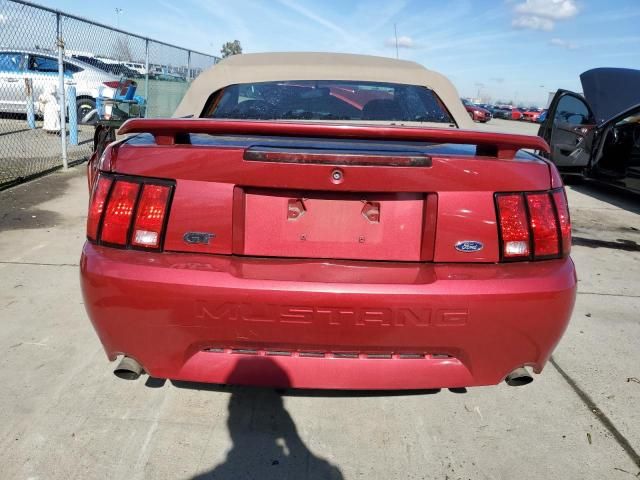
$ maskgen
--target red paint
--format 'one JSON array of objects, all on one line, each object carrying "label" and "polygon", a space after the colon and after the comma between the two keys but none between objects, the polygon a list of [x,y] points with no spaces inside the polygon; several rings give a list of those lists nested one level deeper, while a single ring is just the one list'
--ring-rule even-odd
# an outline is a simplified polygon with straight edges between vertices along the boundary
[{"label": "red paint", "polygon": [[438,195],[434,193],[426,195],[422,230],[422,240],[421,255],[420,259],[423,261],[432,261],[434,257],[435,244],[438,214]]},{"label": "red paint", "polygon": [[[160,245],[160,240],[162,236],[167,210],[171,187],[158,185],[143,185],[141,195],[136,207],[136,215],[133,224],[132,245],[147,248],[158,248]],[[156,240],[152,241],[142,242],[138,235],[146,232],[151,233]]]},{"label": "red paint", "polygon": [[571,241],[571,229],[566,198],[562,189],[556,189],[551,191],[539,192],[511,193],[496,193],[496,202],[500,238],[502,249],[501,258],[508,261],[515,260],[538,260],[558,258],[569,254]]},{"label": "red paint", "polygon": [[541,193],[539,194],[528,194],[526,196],[530,218],[531,229],[533,233],[534,257],[557,256],[560,252],[559,244],[558,227],[550,193]]},{"label": "red paint", "polygon": [[547,162],[549,166],[549,167],[551,178],[551,188],[559,188],[563,187],[563,182],[561,176],[558,171],[557,167],[552,162],[548,161]]},{"label": "red paint", "polygon": [[151,376],[218,383],[278,384],[261,356],[247,359],[258,371],[237,372],[236,365],[246,355],[203,352],[208,348],[407,354],[448,354],[453,359],[405,359],[269,357],[287,373],[291,386],[304,388],[377,389],[431,388],[497,384],[514,368],[527,364],[540,372],[568,324],[575,297],[576,279],[571,259],[505,264],[444,264],[264,259],[198,254],[131,252],[86,244],[81,261],[81,282],[87,311],[110,359],[123,352],[136,358]]},{"label": "red paint", "polygon": [[563,255],[569,255],[571,248],[571,225],[570,216],[568,208],[568,204],[565,191],[562,189],[553,191],[553,196],[560,227],[561,237],[563,249]]},{"label": "red paint", "polygon": [[485,123],[491,119],[491,113],[487,110],[481,107],[473,105],[463,104],[466,110],[471,117],[473,121],[478,122]]},{"label": "red paint", "polygon": [[[229,227],[232,223],[232,198],[234,186],[230,184],[197,181],[193,180],[177,180],[172,202],[164,248],[169,251],[181,251],[195,253],[231,253],[232,233]],[[183,239],[184,234],[190,231],[215,233],[216,238],[206,244],[186,244]]]},{"label": "red paint", "polygon": [[529,110],[522,112],[522,114],[521,119],[527,121],[533,122],[537,122],[539,117],[542,113],[544,111],[534,110]]},{"label": "red paint", "polygon": [[512,191],[516,188],[528,191],[550,189],[550,165],[542,160],[500,160],[493,157],[447,156],[432,156],[432,167],[413,167],[391,166],[364,167],[355,165],[344,165],[339,167],[344,173],[344,181],[338,185],[331,181],[331,174],[335,167],[330,165],[243,161],[244,149],[235,147],[211,148],[187,145],[176,145],[169,147],[149,146],[122,146],[118,151],[116,159],[111,161],[112,171],[148,177],[239,185],[244,186],[283,189],[382,192],[429,192]]},{"label": "red paint", "polygon": [[[382,260],[399,261],[418,261],[421,257],[422,223],[425,207],[423,194],[344,194],[291,191],[249,190],[245,192],[244,255],[260,256]],[[363,215],[364,202],[375,202],[379,210],[379,222],[373,222]],[[287,218],[289,200],[299,200],[306,210],[294,218]]]},{"label": "red paint", "polygon": [[[570,258],[502,263],[496,203],[496,192],[528,192],[554,200],[550,205],[558,217],[557,239],[569,235],[568,214],[547,191],[556,186],[553,166],[542,160],[512,156],[518,148],[548,148],[538,137],[419,128],[198,120],[143,120],[126,122],[122,132],[153,131],[158,143],[125,143],[108,148],[99,163],[104,176],[126,182],[171,186],[164,240],[155,253],[86,242],[81,261],[81,283],[87,311],[110,360],[123,353],[137,359],[150,375],[180,380],[312,388],[387,389],[455,387],[497,384],[513,369],[527,364],[539,373],[567,327],[575,299],[576,277]],[[223,146],[175,144],[176,134],[183,132],[265,135],[288,136],[406,141],[411,155],[411,140],[477,144],[484,157],[426,150],[429,162],[402,165],[405,157],[390,163],[367,152],[366,165],[346,161],[338,166],[330,163],[291,163],[295,156],[244,159],[248,148],[229,142]],[[483,248],[469,253],[453,248],[460,241],[481,243]],[[133,231],[137,211],[134,207],[119,229]],[[205,242],[185,242],[191,232]]]},{"label": "red paint", "polygon": [[[467,263],[484,262],[499,262],[497,231],[493,193],[486,191],[482,192],[439,192],[437,227],[434,262],[463,262]],[[483,250],[475,252],[460,252],[453,247],[458,241],[479,240],[484,244]]]},{"label": "red paint", "polygon": [[275,122],[263,121],[192,119],[130,119],[125,122],[118,132],[120,134],[148,132],[154,135],[158,144],[169,145],[174,143],[176,134],[183,133],[203,133],[257,135],[277,135],[330,138],[379,139],[387,140],[426,141],[459,144],[472,144],[494,146],[499,150],[504,150],[515,153],[515,149],[530,148],[549,152],[549,146],[542,138],[533,136],[461,130],[457,129],[410,127],[336,124],[289,122],[281,121]]},{"label": "red paint", "polygon": [[[500,235],[502,240],[503,249],[501,253],[503,257],[507,259],[524,258],[528,259],[531,253],[530,242],[530,230],[526,212],[525,199],[522,194],[500,194],[496,198],[499,216]],[[513,245],[522,245],[521,249],[515,249]]]},{"label": "red paint", "polygon": [[96,240],[100,223],[106,202],[106,199],[111,187],[112,179],[107,177],[101,177],[99,182],[94,187],[92,182],[93,190],[91,195],[87,221],[87,237],[92,240]]},{"label": "red paint", "polygon": [[107,205],[103,217],[100,237],[103,242],[120,245],[125,245],[128,239],[131,222],[140,184],[127,181],[116,181],[112,187],[109,196]]}]

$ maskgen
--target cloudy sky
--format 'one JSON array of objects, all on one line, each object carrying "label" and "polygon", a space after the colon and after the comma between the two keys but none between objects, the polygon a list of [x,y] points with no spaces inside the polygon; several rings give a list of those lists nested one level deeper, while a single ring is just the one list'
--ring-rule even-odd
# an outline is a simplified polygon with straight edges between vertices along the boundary
[{"label": "cloudy sky", "polygon": [[306,0],[149,0],[104,2],[67,0],[38,0],[42,4],[110,24],[147,36],[216,55],[224,41],[238,39],[246,52],[277,51],[323,51],[361,53],[386,56],[396,56],[394,23],[397,27],[400,58],[413,60],[449,76],[464,96],[489,95],[492,99],[513,100],[528,103],[544,103],[550,90],[562,88],[580,91],[578,75],[589,68],[605,66],[640,68],[640,0]]}]

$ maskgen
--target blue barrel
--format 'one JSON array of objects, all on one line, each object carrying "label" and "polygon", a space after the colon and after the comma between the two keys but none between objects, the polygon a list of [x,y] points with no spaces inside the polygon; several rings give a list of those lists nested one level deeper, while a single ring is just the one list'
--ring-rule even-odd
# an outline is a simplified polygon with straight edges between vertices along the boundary
[{"label": "blue barrel", "polygon": [[96,108],[97,112],[98,120],[103,119],[105,114],[104,101],[103,93],[104,87],[100,86],[99,88],[98,86],[98,95],[96,99]]},{"label": "blue barrel", "polygon": [[126,93],[124,97],[124,100],[132,100],[134,97],[136,90],[137,86],[132,84],[130,84],[127,89]]},{"label": "blue barrel", "polygon": [[78,145],[78,120],[77,115],[76,94],[76,90],[75,86],[69,86],[67,90],[67,103],[68,107],[69,127],[69,143],[72,145]]}]

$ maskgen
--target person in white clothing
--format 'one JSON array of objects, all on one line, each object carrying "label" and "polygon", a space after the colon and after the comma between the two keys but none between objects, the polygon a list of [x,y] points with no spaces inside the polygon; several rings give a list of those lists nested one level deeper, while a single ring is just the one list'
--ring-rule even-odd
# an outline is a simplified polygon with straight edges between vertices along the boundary
[{"label": "person in white clothing", "polygon": [[60,107],[58,103],[56,85],[52,83],[46,85],[43,93],[39,96],[38,100],[40,105],[40,110],[43,111],[44,120],[43,125],[43,129],[49,133],[60,133]]}]

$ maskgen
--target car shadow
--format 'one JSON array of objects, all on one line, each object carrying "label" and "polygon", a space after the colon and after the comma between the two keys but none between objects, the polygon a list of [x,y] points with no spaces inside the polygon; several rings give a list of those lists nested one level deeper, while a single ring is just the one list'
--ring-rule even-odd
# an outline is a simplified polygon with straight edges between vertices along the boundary
[{"label": "car shadow", "polygon": [[640,195],[612,186],[591,181],[582,181],[584,182],[571,184],[570,188],[582,194],[590,196],[596,199],[610,204],[636,214],[640,214]]},{"label": "car shadow", "polygon": [[86,176],[86,170],[81,167],[64,174],[43,175],[27,184],[13,188],[7,188],[15,183],[20,183],[23,179],[19,178],[10,184],[4,185],[0,191],[0,231],[37,229],[48,228],[58,225],[62,222],[62,215],[55,211],[40,208],[41,204],[57,199],[66,195],[75,179]]},{"label": "car shadow", "polygon": [[[273,388],[272,390],[276,392],[283,397],[337,398],[355,398],[401,396],[406,396],[429,395],[440,393],[441,389],[385,390],[339,390],[317,389]],[[237,390],[247,391],[260,390],[268,387],[246,387],[230,385],[210,384],[205,383],[171,380],[171,384],[176,387],[180,388],[203,391],[234,393]],[[144,385],[150,388],[162,388],[165,384],[166,380],[152,377],[149,377]],[[450,388],[449,391],[453,393],[467,393],[466,388]]]},{"label": "car shadow", "polygon": [[[236,387],[228,388],[219,386],[220,391],[232,391],[228,406],[227,426],[232,443],[225,460],[207,472],[194,476],[191,480],[220,479],[258,479],[265,480],[306,478],[317,479],[340,479],[344,478],[339,468],[328,461],[314,454],[305,444],[299,435],[293,419],[284,407],[283,396],[274,389],[264,388]],[[274,362],[261,365],[261,375],[279,385],[290,385],[287,373]],[[246,376],[247,371],[251,369],[250,376],[256,375],[251,363],[241,358],[227,380],[231,383],[236,383]],[[201,389],[202,384],[183,382],[171,382],[178,387]],[[212,388],[206,390],[218,390]]]}]

